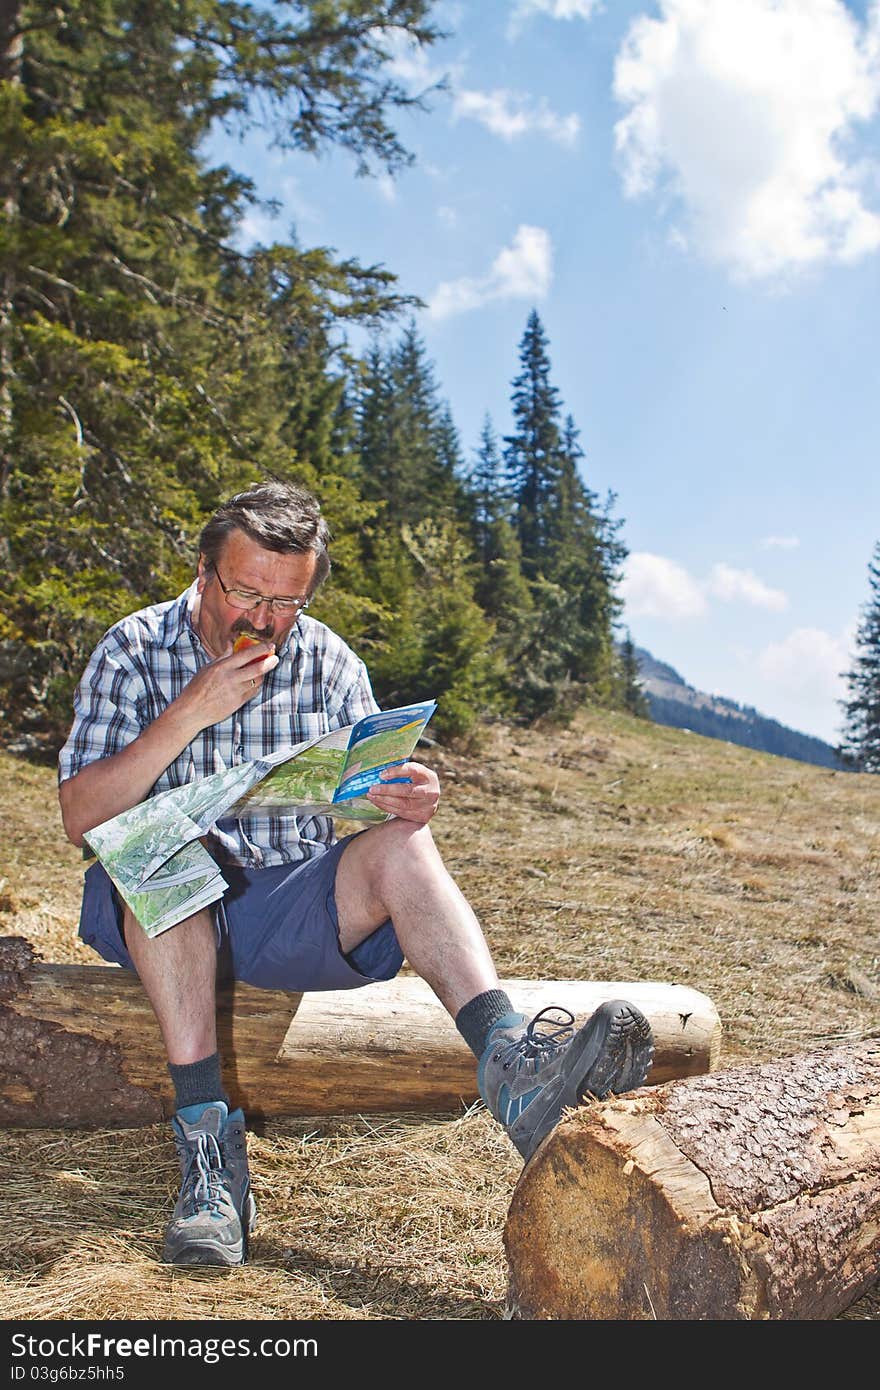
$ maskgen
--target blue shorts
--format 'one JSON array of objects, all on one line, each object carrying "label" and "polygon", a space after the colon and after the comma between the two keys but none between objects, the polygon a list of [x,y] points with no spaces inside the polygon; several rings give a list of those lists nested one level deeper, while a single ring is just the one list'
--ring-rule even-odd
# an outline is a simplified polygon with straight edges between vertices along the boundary
[{"label": "blue shorts", "polygon": [[[344,838],[318,857],[296,864],[250,870],[222,864],[220,869],[229,886],[216,913],[219,975],[263,988],[303,992],[354,988],[396,976],[404,957],[389,919],[348,954],[343,954],[339,941],[335,889],[336,867],[348,841]],[[86,871],[79,936],[106,960],[135,971],[124,941],[122,904],[104,868],[97,862]]]}]

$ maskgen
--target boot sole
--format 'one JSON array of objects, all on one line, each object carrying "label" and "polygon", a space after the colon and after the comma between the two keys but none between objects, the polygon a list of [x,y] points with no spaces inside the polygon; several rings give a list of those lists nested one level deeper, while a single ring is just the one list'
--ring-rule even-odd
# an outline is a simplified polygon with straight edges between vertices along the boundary
[{"label": "boot sole", "polygon": [[565,1090],[565,1104],[574,1105],[589,1097],[602,1099],[611,1094],[621,1094],[644,1084],[653,1061],[654,1050],[652,1030],[645,1016],[629,1001],[615,1000],[601,1005],[573,1041],[571,1046],[572,1058]]},{"label": "boot sole", "polygon": [[652,1029],[642,1012],[627,1001],[615,1000],[601,1005],[573,1038],[567,1055],[563,1084],[557,1089],[545,1112],[529,1122],[529,1109],[508,1130],[509,1136],[526,1162],[530,1159],[543,1139],[557,1126],[562,1108],[575,1108],[588,1098],[603,1099],[610,1094],[619,1094],[643,1085],[651,1066],[654,1052]]},{"label": "boot sole", "polygon": [[236,1267],[246,1263],[249,1249],[249,1237],[256,1225],[256,1205],[252,1195],[248,1194],[245,1205],[242,1239],[236,1243],[224,1245],[218,1242],[202,1241],[190,1241],[173,1250],[166,1244],[163,1253],[163,1263],[183,1267],[207,1266],[212,1267]]}]

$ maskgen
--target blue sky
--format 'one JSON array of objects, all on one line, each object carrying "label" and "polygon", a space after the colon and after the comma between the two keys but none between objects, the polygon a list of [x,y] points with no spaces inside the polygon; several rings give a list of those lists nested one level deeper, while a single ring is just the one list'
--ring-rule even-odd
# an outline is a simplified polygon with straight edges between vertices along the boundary
[{"label": "blue sky", "polygon": [[264,136],[213,140],[209,154],[247,173],[282,206],[278,218],[254,208],[241,232],[244,242],[296,238],[393,269],[403,290],[426,301],[416,319],[470,458],[486,409],[501,434],[509,427],[509,391],[528,311],[537,306],[549,338],[555,383],[582,432],[585,483],[600,493],[613,488],[630,553],[623,589],[632,637],[699,687],[748,703],[792,726],[834,741],[839,728],[840,673],[849,663],[859,610],[868,597],[867,565],[880,533],[880,362],[876,338],[880,274],[880,0],[473,0],[434,7],[450,38],[422,53],[391,36],[394,70],[415,92],[446,75],[449,91],[432,96],[430,113],[402,116],[397,127],[417,163],[397,178],[356,179],[351,160],[339,153],[318,160],[273,149]]}]

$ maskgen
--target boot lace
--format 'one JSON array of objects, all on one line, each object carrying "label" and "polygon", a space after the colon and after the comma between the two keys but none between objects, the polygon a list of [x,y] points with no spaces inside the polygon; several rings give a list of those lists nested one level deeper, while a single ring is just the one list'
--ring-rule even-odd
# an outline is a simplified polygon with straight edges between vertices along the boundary
[{"label": "boot lace", "polygon": [[[530,1021],[522,1035],[501,1048],[495,1053],[494,1060],[501,1061],[504,1070],[508,1070],[515,1064],[523,1062],[531,1063],[535,1070],[539,1070],[542,1063],[551,1060],[568,1044],[573,1034],[574,1014],[559,1006],[548,1006],[543,1009]],[[552,1015],[565,1015],[564,1020]]]},{"label": "boot lace", "polygon": [[194,1149],[186,1181],[187,1189],[184,1200],[186,1216],[202,1211],[212,1212],[219,1209],[227,1195],[223,1167],[223,1154],[216,1138],[212,1135],[203,1133],[196,1136]]}]

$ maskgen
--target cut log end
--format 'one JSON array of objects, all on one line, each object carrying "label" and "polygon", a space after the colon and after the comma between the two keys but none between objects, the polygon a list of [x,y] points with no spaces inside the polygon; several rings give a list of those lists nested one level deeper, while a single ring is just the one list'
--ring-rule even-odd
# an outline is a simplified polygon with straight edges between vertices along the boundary
[{"label": "cut log end", "polygon": [[512,1316],[542,1319],[813,1319],[834,1317],[875,1284],[880,1266],[880,1043],[868,1042],[642,1091],[574,1112],[548,1137],[523,1172],[512,1199],[505,1234],[509,1268],[509,1303]]},{"label": "cut log end", "polygon": [[[619,1148],[619,1138],[586,1111],[562,1123],[526,1170],[514,1195],[504,1238],[511,1270],[508,1298],[511,1315],[531,1319],[690,1319],[701,1316],[707,1286],[715,1289],[733,1317],[751,1316],[741,1305],[739,1262],[722,1213],[715,1211],[716,1227],[699,1226],[698,1216],[705,1217],[714,1205],[703,1175],[688,1170],[651,1117],[635,1113],[630,1140],[646,1168],[639,1167]],[[665,1165],[687,1192],[692,1215],[690,1220],[671,1204],[665,1191],[652,1181],[652,1174]]]},{"label": "cut log end", "polygon": [[127,1079],[121,1050],[109,1043],[50,1022],[21,1017],[11,1009],[0,1004],[0,1054],[4,1059],[0,1076],[0,1123],[9,1126],[33,1126],[35,1116],[41,1126],[124,1127],[153,1123],[163,1117],[160,1097]]}]

